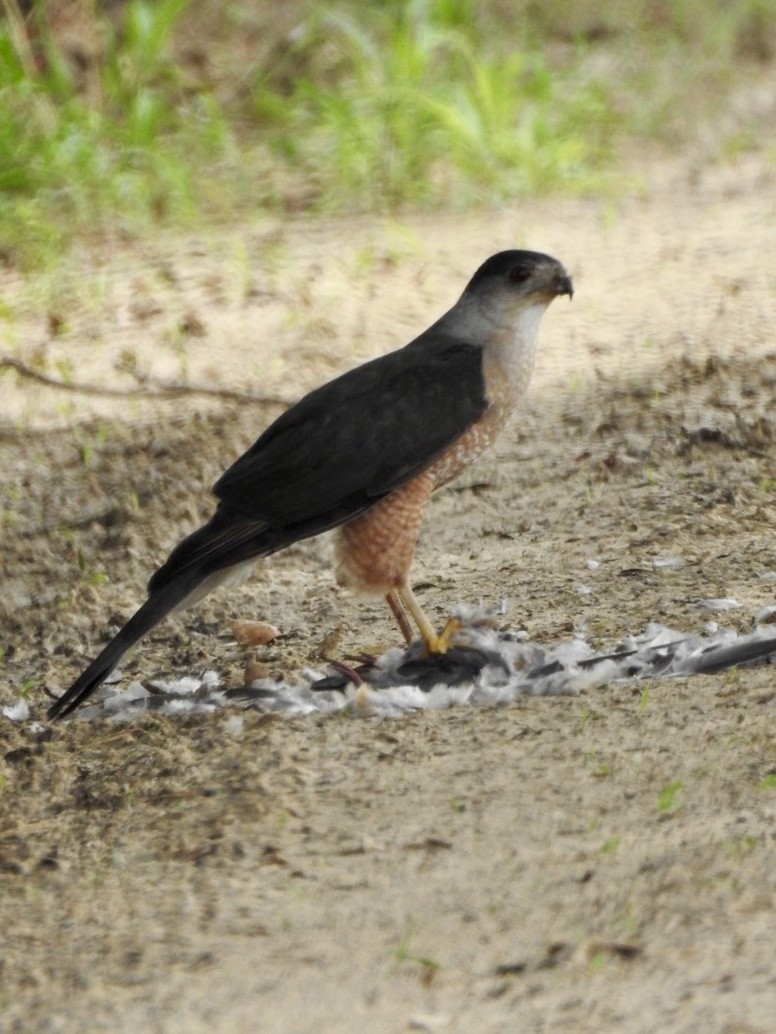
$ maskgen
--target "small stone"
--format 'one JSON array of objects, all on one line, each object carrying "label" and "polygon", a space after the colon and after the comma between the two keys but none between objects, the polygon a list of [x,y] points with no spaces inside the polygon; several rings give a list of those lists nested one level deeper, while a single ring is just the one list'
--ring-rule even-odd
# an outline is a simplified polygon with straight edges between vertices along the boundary
[{"label": "small stone", "polygon": [[280,629],[266,622],[246,620],[238,620],[233,622],[232,633],[237,643],[241,645],[264,645],[272,641],[280,635]]}]

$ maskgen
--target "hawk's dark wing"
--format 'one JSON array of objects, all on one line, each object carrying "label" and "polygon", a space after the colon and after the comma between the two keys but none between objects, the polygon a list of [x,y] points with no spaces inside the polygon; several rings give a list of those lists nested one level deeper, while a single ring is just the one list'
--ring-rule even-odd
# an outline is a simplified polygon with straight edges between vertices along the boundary
[{"label": "hawk's dark wing", "polygon": [[203,575],[268,554],[295,542],[342,524],[375,504],[381,498],[419,473],[479,419],[488,407],[482,364],[482,349],[443,335],[432,328],[408,346],[356,368],[310,393],[279,417],[222,476],[213,488],[220,504],[211,521],[180,543],[148,583],[150,592],[157,591],[194,565]]},{"label": "hawk's dark wing", "polygon": [[274,527],[289,527],[346,507],[356,513],[424,469],[479,418],[488,406],[482,367],[482,350],[464,342],[439,336],[418,342],[356,368],[307,395],[272,424],[240,459],[227,470],[213,488],[225,508],[262,520]]}]

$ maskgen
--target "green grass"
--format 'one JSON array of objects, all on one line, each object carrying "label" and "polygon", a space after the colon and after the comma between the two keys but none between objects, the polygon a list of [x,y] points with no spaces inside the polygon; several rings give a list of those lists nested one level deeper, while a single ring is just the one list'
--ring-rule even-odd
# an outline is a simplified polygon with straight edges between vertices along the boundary
[{"label": "green grass", "polygon": [[[149,233],[157,226],[232,218],[248,210],[370,211],[410,206],[486,204],[554,191],[598,193],[609,188],[621,139],[643,133],[675,141],[704,104],[711,107],[742,69],[773,58],[766,41],[776,38],[776,0],[658,2],[654,0],[567,0],[548,5],[451,0],[318,4],[296,0],[275,12],[253,4],[210,0],[130,0],[110,13],[96,0],[80,0],[79,51],[50,20],[54,6],[38,0],[26,28],[16,0],[0,0],[0,232],[0,259],[13,266],[57,263],[75,243]],[[758,138],[746,125],[737,127],[734,153]],[[719,147],[731,154],[731,137]]]},{"label": "green grass", "polygon": [[603,843],[600,849],[602,854],[607,855],[614,855],[618,851],[620,844],[620,838],[616,836],[612,836]]},{"label": "green grass", "polygon": [[206,93],[187,99],[178,69],[166,55],[168,43],[187,0],[160,0],[159,4],[129,3],[123,33],[108,29],[102,61],[81,76],[47,31],[43,4],[39,6],[42,35],[38,57],[26,51],[9,21],[0,26],[0,103],[5,113],[0,125],[0,219],[3,256],[7,261],[61,255],[76,234],[122,233],[165,219],[192,214],[196,206],[194,189],[198,162],[216,160],[224,154],[227,130],[216,103]]},{"label": "green grass", "polygon": [[672,814],[676,812],[680,806],[679,795],[684,788],[683,782],[677,780],[669,783],[663,788],[658,797],[658,810],[664,814]]},{"label": "green grass", "polygon": [[[448,4],[410,3],[402,10],[377,11],[367,28],[364,18],[332,12],[312,19],[298,44],[300,66],[307,68],[284,94],[258,79],[251,93],[253,115],[267,127],[267,139],[274,154],[301,172],[311,193],[329,207],[370,208],[409,203],[450,204],[590,187],[609,156],[617,117],[602,83],[585,81],[577,61],[556,77],[539,50],[518,48],[491,52],[447,15]],[[329,44],[327,68],[306,59],[325,38]]]},{"label": "green grass", "polygon": [[427,985],[431,983],[434,977],[442,968],[439,962],[427,956],[418,954],[410,950],[410,944],[416,935],[415,925],[410,925],[393,954],[395,967],[398,967],[405,963],[415,963],[420,969],[421,982]]}]

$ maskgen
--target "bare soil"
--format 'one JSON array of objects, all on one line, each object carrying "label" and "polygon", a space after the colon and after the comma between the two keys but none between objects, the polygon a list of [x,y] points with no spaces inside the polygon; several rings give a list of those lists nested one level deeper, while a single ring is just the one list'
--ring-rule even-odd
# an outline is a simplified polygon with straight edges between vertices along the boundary
[{"label": "bare soil", "polygon": [[[344,717],[287,720],[235,711],[185,718],[149,716],[127,724],[77,720],[58,725],[0,720],[0,1026],[7,1031],[292,1032],[502,1031],[769,1032],[776,1029],[776,675],[765,667],[710,677],[607,686],[570,698],[527,699],[496,710],[462,708],[383,721]],[[581,630],[605,647],[652,621],[695,632],[712,620],[745,632],[776,596],[776,307],[774,167],[755,159],[693,176],[679,163],[652,169],[643,198],[621,202],[554,200],[507,209],[388,222],[262,223],[194,240],[161,240],[153,250],[125,244],[98,259],[84,257],[57,280],[4,284],[12,322],[7,351],[54,376],[115,387],[175,379],[291,400],[326,377],[408,340],[452,302],[479,261],[502,247],[524,245],[556,254],[573,273],[578,294],[548,312],[532,396],[495,454],[433,500],[415,570],[419,596],[440,623],[454,603],[513,601],[506,623],[550,644]],[[26,693],[36,718],[142,599],[144,582],[172,545],[209,512],[208,485],[279,411],[277,402],[237,403],[214,397],[116,400],[54,391],[7,374],[0,381],[2,703]],[[378,649],[397,640],[383,603],[346,594],[335,586],[326,538],[300,545],[262,565],[253,580],[163,625],[125,664],[127,680],[216,669],[234,686],[259,670],[292,675],[329,654]],[[233,619],[257,616],[280,627],[281,638],[262,648],[237,647],[230,633]],[[740,606],[719,614],[702,603],[731,598]]]}]

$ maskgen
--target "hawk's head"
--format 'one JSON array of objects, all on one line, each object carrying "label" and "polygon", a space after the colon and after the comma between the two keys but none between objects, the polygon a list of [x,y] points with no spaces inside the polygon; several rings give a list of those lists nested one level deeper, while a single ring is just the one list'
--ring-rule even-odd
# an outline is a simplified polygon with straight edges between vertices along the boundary
[{"label": "hawk's head", "polygon": [[495,254],[482,264],[467,285],[463,297],[476,298],[482,305],[512,313],[526,305],[547,304],[558,295],[574,296],[572,280],[560,262],[548,255],[527,250],[509,250]]}]

